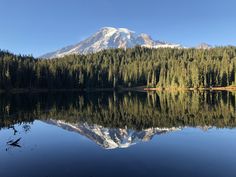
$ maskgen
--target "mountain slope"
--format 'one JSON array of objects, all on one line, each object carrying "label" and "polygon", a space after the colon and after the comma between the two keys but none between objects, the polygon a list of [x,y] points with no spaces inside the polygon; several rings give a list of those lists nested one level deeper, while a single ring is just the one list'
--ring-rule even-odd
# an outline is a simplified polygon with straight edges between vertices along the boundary
[{"label": "mountain slope", "polygon": [[212,46],[206,43],[202,43],[200,44],[195,48],[200,49],[211,49],[212,47]]},{"label": "mountain slope", "polygon": [[145,34],[138,34],[125,28],[104,27],[97,32],[93,35],[84,40],[79,43],[74,45],[68,46],[59,50],[41,56],[41,58],[49,58],[62,57],[66,55],[75,54],[83,54],[94,53],[105,49],[114,48],[132,48],[138,45],[150,48],[162,48],[166,47],[175,48],[181,48],[181,45],[177,44],[165,43],[167,42],[154,41],[149,35]]}]

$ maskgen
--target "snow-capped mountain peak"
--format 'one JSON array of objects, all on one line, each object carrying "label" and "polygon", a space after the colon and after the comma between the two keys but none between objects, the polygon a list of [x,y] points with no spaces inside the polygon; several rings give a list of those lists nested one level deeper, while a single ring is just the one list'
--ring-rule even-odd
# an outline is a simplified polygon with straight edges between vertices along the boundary
[{"label": "snow-capped mountain peak", "polygon": [[71,45],[56,51],[44,55],[40,58],[51,58],[62,57],[66,55],[75,54],[85,54],[98,52],[105,49],[116,48],[132,48],[138,45],[141,46],[151,48],[162,48],[166,47],[175,48],[181,48],[182,46],[178,44],[174,44],[165,42],[156,41],[152,39],[149,35],[144,33],[138,34],[126,28],[102,27],[98,32],[97,32],[91,36],[75,45]]}]

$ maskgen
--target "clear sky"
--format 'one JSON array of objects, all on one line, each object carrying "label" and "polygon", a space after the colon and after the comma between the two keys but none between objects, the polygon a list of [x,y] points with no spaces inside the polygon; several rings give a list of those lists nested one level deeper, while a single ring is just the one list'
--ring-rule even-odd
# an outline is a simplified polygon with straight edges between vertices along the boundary
[{"label": "clear sky", "polygon": [[124,27],[139,33],[143,32],[151,35],[154,39],[177,43],[180,43],[186,46],[193,46],[198,44],[204,42],[214,45],[236,45],[236,0],[0,0],[0,49],[8,50],[15,53],[30,54],[37,56],[47,53],[68,45],[76,43],[92,34],[102,27],[106,26],[117,27]]}]

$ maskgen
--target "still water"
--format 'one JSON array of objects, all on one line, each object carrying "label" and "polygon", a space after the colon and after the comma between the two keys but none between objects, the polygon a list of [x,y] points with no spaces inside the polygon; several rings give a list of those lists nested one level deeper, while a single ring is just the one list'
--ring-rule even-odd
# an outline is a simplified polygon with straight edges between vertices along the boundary
[{"label": "still water", "polygon": [[236,171],[236,105],[236,94],[229,92],[201,92],[171,93],[107,92],[93,92],[89,93],[68,93],[18,94],[0,95],[0,177],[107,177],[133,176],[138,177],[212,177],[236,177]]}]

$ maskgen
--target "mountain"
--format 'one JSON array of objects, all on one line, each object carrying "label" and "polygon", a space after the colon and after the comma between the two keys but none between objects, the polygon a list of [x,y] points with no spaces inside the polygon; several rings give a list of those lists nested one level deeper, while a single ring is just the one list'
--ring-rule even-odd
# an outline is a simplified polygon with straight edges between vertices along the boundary
[{"label": "mountain", "polygon": [[195,48],[200,49],[211,49],[212,47],[212,46],[206,43],[202,43],[200,44]]},{"label": "mountain", "polygon": [[138,34],[133,31],[123,28],[104,27],[97,32],[93,35],[82,41],[77,44],[68,46],[59,50],[41,56],[41,58],[51,58],[62,57],[66,55],[75,54],[83,54],[94,53],[105,49],[116,48],[132,48],[138,45],[150,48],[181,48],[181,45],[158,41],[153,40],[149,35],[143,33],[139,34]]},{"label": "mountain", "polygon": [[69,123],[64,121],[58,120],[54,120],[50,119],[52,120],[47,120],[46,123],[60,127],[66,130],[76,132],[86,137],[94,142],[100,146],[106,149],[127,148],[131,146],[140,142],[145,142],[149,141],[156,135],[166,133],[172,131],[181,130],[178,128],[150,128],[139,131],[131,130],[133,129],[121,128],[106,128],[102,126],[98,125],[90,125],[86,123]]}]

